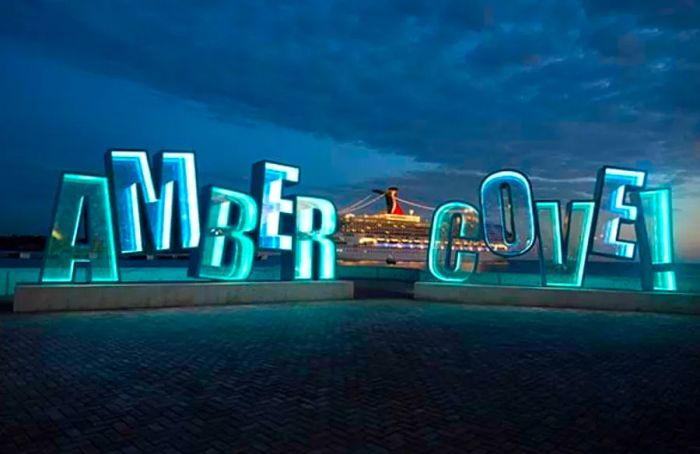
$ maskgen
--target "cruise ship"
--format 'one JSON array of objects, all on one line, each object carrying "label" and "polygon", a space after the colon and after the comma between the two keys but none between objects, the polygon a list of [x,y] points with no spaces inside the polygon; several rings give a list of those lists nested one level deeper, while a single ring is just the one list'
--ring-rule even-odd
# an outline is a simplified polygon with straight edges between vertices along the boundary
[{"label": "cruise ship", "polygon": [[[386,201],[386,211],[374,214],[357,214],[350,212],[341,212],[338,231],[335,237],[337,257],[341,263],[350,264],[360,262],[381,262],[391,264],[399,263],[410,266],[420,266],[426,262],[431,219],[424,219],[412,210],[405,214],[398,197],[398,188],[391,187],[384,191],[378,190],[373,191],[383,195]],[[457,240],[455,245],[461,249],[477,252],[487,252],[488,250],[483,240]],[[495,260],[496,256],[489,254],[483,254],[481,260]],[[471,222],[478,222],[474,218]]]}]

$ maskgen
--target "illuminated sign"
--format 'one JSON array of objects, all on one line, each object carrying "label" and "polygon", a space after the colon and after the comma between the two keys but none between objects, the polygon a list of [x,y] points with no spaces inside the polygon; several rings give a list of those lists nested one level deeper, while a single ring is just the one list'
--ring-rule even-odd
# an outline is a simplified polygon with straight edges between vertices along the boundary
[{"label": "illuminated sign", "polygon": [[[336,264],[333,238],[337,225],[336,207],[330,200],[302,195],[285,195],[285,189],[300,182],[300,168],[267,160],[253,164],[250,194],[216,186],[198,187],[195,153],[163,151],[151,160],[144,150],[110,150],[106,155],[106,176],[63,173],[57,194],[51,230],[39,281],[44,282],[73,282],[76,264],[87,264],[89,282],[119,282],[118,256],[169,251],[190,251],[190,277],[239,282],[250,278],[257,251],[273,251],[281,254],[281,278],[287,280],[335,280]],[[647,175],[644,171],[606,166],[599,170],[592,199],[570,201],[564,210],[557,200],[536,200],[528,177],[517,170],[503,170],[487,175],[479,189],[479,207],[460,201],[449,201],[435,209],[430,230],[427,269],[439,281],[464,284],[477,269],[480,253],[466,248],[465,243],[481,239],[492,253],[510,259],[534,251],[538,255],[542,286],[577,288],[583,286],[587,264],[593,255],[624,261],[640,260],[642,289],[672,291],[677,289],[674,261],[672,206],[670,188],[647,188]]]},{"label": "illuminated sign", "polygon": [[107,177],[67,173],[62,175],[55,205],[51,232],[48,238],[40,282],[73,282],[77,263],[89,264],[88,282],[119,282],[118,254],[190,250],[190,276],[199,278],[230,281],[246,280],[251,275],[256,249],[279,251],[282,256],[282,279],[335,279],[335,250],[332,239],[337,223],[336,208],[330,200],[306,196],[283,197],[283,186],[300,182],[299,167],[264,161],[254,164],[250,195],[218,186],[205,186],[201,199],[198,193],[195,155],[191,152],[160,152],[150,166],[148,152],[141,150],[110,150],[106,156]]},{"label": "illuminated sign", "polygon": [[[631,261],[639,250],[642,290],[673,291],[677,289],[675,273],[673,269],[673,235],[671,193],[669,188],[646,189],[647,172],[605,166],[598,172],[593,200],[573,201],[568,204],[564,223],[559,201],[534,200],[530,182],[523,173],[513,170],[503,170],[490,174],[482,181],[480,189],[480,210],[466,202],[454,201],[446,202],[437,208],[433,216],[427,262],[430,274],[442,282],[465,283],[477,268],[478,252],[462,249],[455,240],[472,240],[482,238],[492,253],[509,258],[525,255],[537,242],[542,286],[578,288],[583,286],[586,265],[591,255]],[[636,235],[623,238],[623,227],[627,223]],[[496,229],[486,229],[486,224],[491,225]]]}]

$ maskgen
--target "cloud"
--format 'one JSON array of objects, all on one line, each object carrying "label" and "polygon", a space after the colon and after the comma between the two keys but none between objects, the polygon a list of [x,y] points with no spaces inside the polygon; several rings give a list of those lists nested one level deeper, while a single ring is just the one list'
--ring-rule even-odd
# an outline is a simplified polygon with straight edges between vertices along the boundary
[{"label": "cloud", "polygon": [[335,141],[406,156],[446,170],[460,168],[482,173],[504,167],[521,167],[536,179],[571,181],[591,175],[602,163],[638,165],[661,173],[679,169],[679,181],[700,169],[694,146],[700,127],[700,57],[697,6],[692,2],[621,1],[520,0],[508,2],[478,1],[333,1],[277,2],[180,1],[166,7],[140,0],[75,2],[7,0],[0,7],[0,34],[87,70],[133,80],[163,92],[204,104],[212,113],[227,121],[260,121],[329,138]]},{"label": "cloud", "polygon": [[700,4],[693,0],[588,0],[583,3],[590,14],[606,16],[615,15],[624,15],[635,17],[640,24],[650,26],[658,26],[676,29],[698,29],[700,22]]}]

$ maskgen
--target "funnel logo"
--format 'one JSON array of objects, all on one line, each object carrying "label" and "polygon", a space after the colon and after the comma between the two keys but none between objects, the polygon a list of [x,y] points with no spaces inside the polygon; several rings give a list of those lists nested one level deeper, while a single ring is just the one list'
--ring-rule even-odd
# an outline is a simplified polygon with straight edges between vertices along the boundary
[{"label": "funnel logo", "polygon": [[[642,289],[673,291],[677,289],[675,273],[673,267],[673,226],[670,188],[646,188],[647,174],[640,170],[604,167],[598,172],[593,200],[572,200],[567,206],[563,223],[560,202],[555,200],[535,200],[529,180],[523,173],[513,170],[503,170],[488,175],[482,182],[480,188],[480,209],[465,202],[451,201],[439,206],[434,213],[431,228],[428,257],[428,271],[441,282],[465,283],[477,268],[478,253],[459,247],[463,240],[482,239],[491,252],[502,257],[511,258],[524,255],[536,245],[540,263],[542,285],[554,287],[581,287],[584,281],[586,265],[590,254],[631,262],[639,252]],[[485,225],[494,225],[496,229],[486,229]],[[623,231],[626,224],[629,228],[626,236]]]},{"label": "funnel logo", "polygon": [[207,186],[198,192],[195,154],[191,152],[160,152],[150,166],[147,152],[142,150],[111,150],[106,155],[107,177],[66,173],[62,175],[54,209],[53,221],[40,278],[41,282],[71,282],[74,278],[76,262],[89,264],[89,282],[115,282],[119,280],[118,254],[191,250],[189,274],[193,277],[229,281],[247,280],[251,273],[256,250],[277,251],[282,255],[282,279],[335,279],[335,249],[332,239],[337,223],[335,205],[326,199],[299,195],[285,198],[283,189],[300,182],[300,171],[297,167],[263,160],[253,165],[250,195],[218,186]]}]

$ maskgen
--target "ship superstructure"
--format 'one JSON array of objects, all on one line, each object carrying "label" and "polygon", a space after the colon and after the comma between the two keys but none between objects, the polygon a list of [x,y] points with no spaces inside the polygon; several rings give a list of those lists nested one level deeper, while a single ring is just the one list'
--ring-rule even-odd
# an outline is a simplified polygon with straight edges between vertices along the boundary
[{"label": "ship superstructure", "polygon": [[[337,258],[343,261],[421,262],[425,262],[429,242],[430,220],[425,220],[411,209],[406,213],[401,205],[402,201],[418,207],[428,207],[400,199],[397,187],[391,187],[386,190],[374,190],[379,196],[369,200],[370,203],[384,197],[386,201],[386,211],[374,214],[357,214],[353,212],[359,205],[355,204],[341,212],[339,226],[336,238]],[[486,252],[488,249],[482,240],[456,240],[454,246],[464,250]],[[477,222],[477,219],[467,219],[467,222]]]}]

